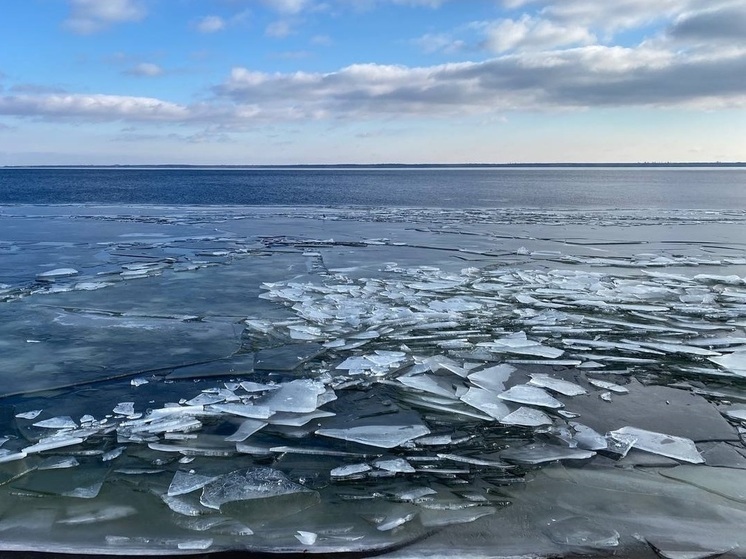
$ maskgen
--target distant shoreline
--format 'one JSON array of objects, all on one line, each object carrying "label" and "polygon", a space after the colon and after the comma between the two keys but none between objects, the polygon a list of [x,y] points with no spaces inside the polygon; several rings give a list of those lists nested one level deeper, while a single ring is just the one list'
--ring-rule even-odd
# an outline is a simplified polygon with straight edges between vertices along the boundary
[{"label": "distant shoreline", "polygon": [[75,165],[10,165],[0,166],[0,169],[109,169],[170,169],[217,170],[221,169],[232,170],[319,170],[392,169],[473,169],[548,168],[560,169],[565,168],[739,168],[746,167],[746,162],[682,162],[600,163],[555,163],[457,163],[449,164],[427,163],[413,164],[399,163],[359,164],[271,164],[267,165],[253,164],[241,165],[155,164]]}]

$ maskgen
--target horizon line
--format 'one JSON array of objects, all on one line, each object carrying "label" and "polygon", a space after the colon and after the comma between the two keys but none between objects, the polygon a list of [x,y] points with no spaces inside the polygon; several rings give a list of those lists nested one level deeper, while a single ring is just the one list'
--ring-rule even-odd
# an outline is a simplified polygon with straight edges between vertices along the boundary
[{"label": "horizon line", "polygon": [[135,163],[125,164],[41,164],[19,165],[2,165],[0,168],[9,169],[82,169],[150,168],[155,169],[181,168],[188,169],[208,168],[245,169],[278,169],[371,168],[510,168],[527,167],[546,168],[569,167],[624,167],[628,168],[639,167],[746,167],[746,161],[702,161],[700,162],[521,162],[499,163],[323,163],[259,164],[191,164],[178,163],[140,164]]}]

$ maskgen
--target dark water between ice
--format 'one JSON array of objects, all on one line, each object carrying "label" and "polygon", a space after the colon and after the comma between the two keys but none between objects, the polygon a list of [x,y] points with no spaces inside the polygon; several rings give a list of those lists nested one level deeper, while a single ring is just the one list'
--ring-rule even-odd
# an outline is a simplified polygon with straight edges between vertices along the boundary
[{"label": "dark water between ice", "polygon": [[45,204],[91,203],[124,204],[277,205],[342,205],[509,208],[643,208],[700,209],[743,208],[746,204],[746,169],[739,168],[547,168],[329,169],[0,169],[0,204]]}]

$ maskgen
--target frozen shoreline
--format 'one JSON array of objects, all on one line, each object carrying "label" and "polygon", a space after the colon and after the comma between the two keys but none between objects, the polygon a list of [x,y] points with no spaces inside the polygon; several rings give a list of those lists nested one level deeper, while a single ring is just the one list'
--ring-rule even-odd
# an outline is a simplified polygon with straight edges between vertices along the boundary
[{"label": "frozen shoreline", "polygon": [[[3,342],[0,441],[0,549],[98,553],[200,553],[219,550],[365,552],[411,543],[390,556],[417,557],[459,548],[459,556],[604,553],[656,548],[668,558],[685,551],[742,553],[746,453],[741,436],[746,378],[746,213],[736,210],[576,211],[286,207],[1,206],[0,255]],[[209,498],[238,474],[261,488],[267,475],[286,488],[278,493]],[[168,495],[176,474],[190,471],[209,480],[181,495]],[[154,518],[161,518],[160,535],[149,533]],[[250,506],[261,502],[265,514],[258,519]]]}]

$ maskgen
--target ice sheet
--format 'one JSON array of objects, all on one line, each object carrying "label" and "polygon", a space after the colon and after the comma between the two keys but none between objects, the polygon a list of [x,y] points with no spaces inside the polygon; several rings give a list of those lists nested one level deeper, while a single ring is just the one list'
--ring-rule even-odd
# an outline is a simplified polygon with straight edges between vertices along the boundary
[{"label": "ice sheet", "polygon": [[[680,553],[744,548],[740,477],[701,464],[702,458],[729,471],[743,471],[741,355],[746,334],[746,262],[738,256],[746,218],[740,212],[576,212],[323,208],[84,208],[44,208],[39,218],[5,206],[0,231],[27,236],[0,244],[0,301],[2,305],[0,370],[6,377],[0,409],[0,544],[24,550],[68,549],[71,553],[190,554],[225,551],[285,553],[387,553],[395,556],[479,555],[499,548],[504,554],[553,556],[609,549],[629,557],[655,548]],[[685,475],[671,457],[694,464]],[[33,227],[7,228],[8,219]],[[77,273],[38,274],[68,268]],[[70,243],[43,244],[67,236]],[[390,239],[380,240],[382,223]]]}]

